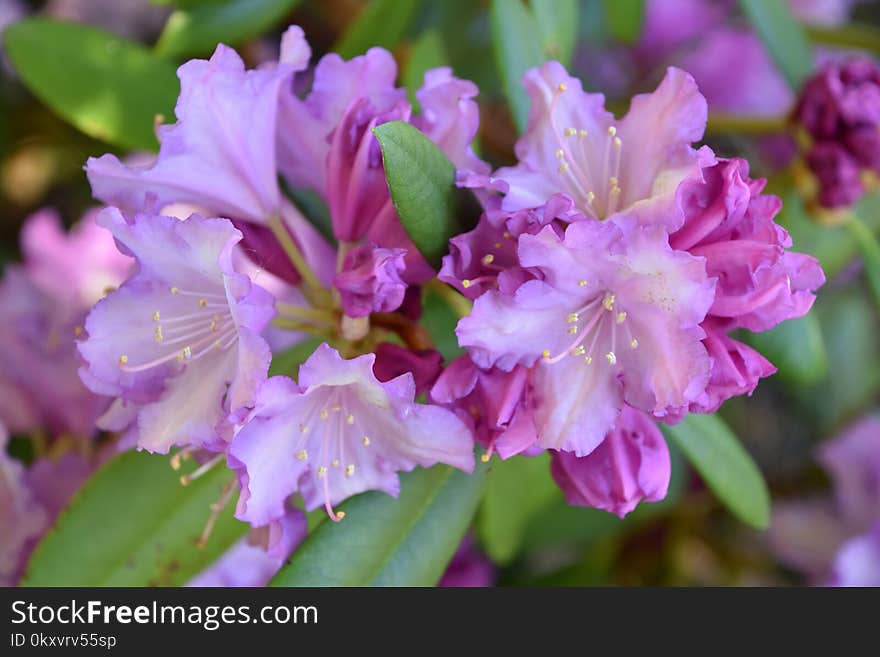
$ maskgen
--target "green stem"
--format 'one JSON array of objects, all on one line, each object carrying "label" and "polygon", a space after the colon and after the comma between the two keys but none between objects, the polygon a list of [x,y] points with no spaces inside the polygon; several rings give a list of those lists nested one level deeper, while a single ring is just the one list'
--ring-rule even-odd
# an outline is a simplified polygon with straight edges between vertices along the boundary
[{"label": "green stem", "polygon": [[327,329],[281,317],[277,317],[272,320],[273,326],[287,330],[305,332],[324,338],[327,338]]},{"label": "green stem", "polygon": [[807,35],[813,43],[850,49],[866,50],[880,55],[880,30],[869,25],[851,24],[835,28],[828,28],[810,27],[806,28]]},{"label": "green stem", "polygon": [[437,279],[433,279],[428,283],[428,287],[444,300],[457,315],[460,319],[470,314],[473,306],[472,302],[453,288],[443,283]]},{"label": "green stem", "polygon": [[331,326],[335,324],[335,319],[332,313],[326,310],[313,308],[284,302],[276,302],[276,309],[280,317],[297,321],[299,320]]},{"label": "green stem", "polygon": [[304,257],[279,216],[275,214],[268,219],[268,225],[285,252],[302,278],[304,284],[303,293],[314,305],[323,306],[329,306],[331,302],[330,294],[323,287]]},{"label": "green stem", "polygon": [[862,222],[855,213],[852,213],[847,224],[850,231],[860,248],[867,278],[876,300],[880,305],[880,243],[869,227]]},{"label": "green stem", "polygon": [[786,117],[764,117],[713,113],[708,116],[707,133],[727,133],[732,132],[751,135],[760,135],[784,133],[789,129]]}]

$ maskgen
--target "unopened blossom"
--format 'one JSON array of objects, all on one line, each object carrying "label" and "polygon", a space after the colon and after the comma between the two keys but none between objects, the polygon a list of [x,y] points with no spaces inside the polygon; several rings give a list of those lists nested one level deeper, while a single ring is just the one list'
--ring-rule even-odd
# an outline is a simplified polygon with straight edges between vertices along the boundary
[{"label": "unopened blossom", "polygon": [[408,372],[412,374],[417,396],[428,390],[433,384],[443,369],[443,355],[435,349],[424,349],[416,350],[405,348],[393,343],[382,342],[374,350],[376,358],[373,368],[374,373],[379,381],[386,382]]},{"label": "unopened blossom", "polygon": [[633,213],[651,212],[672,229],[680,220],[674,210],[674,191],[682,180],[696,173],[700,162],[712,156],[708,149],[697,152],[690,145],[702,137],[707,117],[707,106],[692,77],[682,70],[670,68],[658,88],[652,93],[633,97],[629,112],[619,121],[604,108],[604,95],[583,92],[580,80],[569,75],[559,62],[552,61],[526,73],[524,80],[531,102],[528,128],[516,145],[517,165],[498,169],[492,179],[507,185],[501,209],[510,212],[544,205],[552,196],[562,193],[572,199],[576,211],[588,217],[603,219],[623,210]]},{"label": "unopened blossom", "polygon": [[707,384],[711,362],[701,341],[705,332],[699,327],[713,301],[714,280],[707,277],[703,259],[670,248],[663,228],[584,219],[568,225],[562,238],[548,225],[536,236],[525,234],[518,239],[519,264],[537,277],[520,285],[513,293],[490,290],[476,300],[471,314],[460,321],[456,331],[461,345],[467,348],[473,361],[482,368],[497,367],[508,372],[517,366],[534,367],[531,377],[539,447],[575,452],[579,457],[589,454],[611,430],[625,402],[658,418],[679,412],[699,397]]},{"label": "unopened blossom", "polygon": [[409,372],[382,384],[371,370],[376,357],[370,353],[347,361],[325,343],[300,367],[298,384],[287,377],[272,377],[260,389],[255,407],[229,447],[230,463],[239,470],[242,492],[236,516],[256,526],[271,524],[283,515],[285,500],[296,491],[302,495],[307,511],[323,506],[334,520],[341,518],[332,508],[352,495],[369,490],[381,490],[395,497],[399,491],[398,472],[442,462],[470,472],[474,464],[472,436],[465,425],[451,412],[437,406],[414,403],[415,387]]},{"label": "unopened blossom", "polygon": [[563,491],[569,504],[602,509],[622,517],[631,512],[641,501],[654,502],[665,499],[670,477],[670,461],[668,449],[662,435],[655,422],[648,415],[625,405],[614,428],[589,455],[580,457],[570,452],[554,452],[551,463],[551,472],[556,482]]},{"label": "unopened blossom", "polygon": [[490,559],[479,549],[471,535],[466,535],[459,546],[436,587],[443,588],[456,588],[465,587],[469,588],[493,586],[497,577],[496,568]]},{"label": "unopened blossom", "polygon": [[343,310],[349,317],[364,317],[373,312],[389,312],[397,309],[403,301],[407,284],[401,279],[401,274],[405,268],[404,257],[406,252],[402,249],[387,249],[362,245],[348,251],[341,269],[334,278],[334,285],[340,294]]},{"label": "unopened blossom", "polygon": [[96,305],[85,321],[85,338],[78,345],[85,364],[80,372],[84,382],[96,393],[118,398],[114,411],[136,413],[139,448],[165,453],[174,445],[206,445],[218,439],[218,428],[229,414],[253,404],[254,393],[266,376],[271,353],[260,333],[274,314],[272,296],[233,268],[232,253],[242,234],[226,219],[206,219],[195,215],[184,221],[157,215],[140,215],[128,220],[116,208],[108,208],[98,222],[112,232],[120,246],[138,261],[137,273]]},{"label": "unopened blossom", "polygon": [[724,400],[736,395],[751,394],[760,379],[775,372],[775,368],[758,352],[728,335],[734,329],[744,328],[754,332],[766,331],[785,320],[803,316],[810,310],[815,299],[815,292],[824,282],[824,273],[814,257],[789,250],[792,245],[790,235],[773,220],[781,207],[780,198],[762,193],[766,181],[750,179],[748,162],[738,158],[718,162],[702,169],[701,178],[685,181],[676,193],[685,219],[683,224],[669,239],[672,248],[705,259],[706,274],[716,280],[714,298],[702,327],[706,334],[704,343],[712,362],[710,380],[704,394],[690,406],[692,411],[714,412]]},{"label": "unopened blossom", "polygon": [[850,206],[864,191],[859,178],[859,171],[880,172],[880,159],[875,151],[880,139],[880,65],[866,57],[855,57],[842,62],[830,62],[805,83],[795,113],[796,118],[814,141],[807,155],[807,162],[820,183],[819,202],[826,207]]}]

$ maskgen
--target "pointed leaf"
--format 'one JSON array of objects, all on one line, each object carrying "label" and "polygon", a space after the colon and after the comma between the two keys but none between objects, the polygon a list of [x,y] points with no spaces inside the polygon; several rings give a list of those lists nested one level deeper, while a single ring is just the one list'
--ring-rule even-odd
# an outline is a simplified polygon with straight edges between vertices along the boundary
[{"label": "pointed leaf", "polygon": [[787,1],[783,0],[740,0],[740,5],[764,43],[772,57],[793,90],[797,91],[812,71],[813,59],[809,42],[802,27],[797,21]]},{"label": "pointed leaf", "polygon": [[611,33],[617,40],[627,43],[631,43],[637,40],[641,33],[645,10],[645,0],[603,0],[606,22]]},{"label": "pointed leaf", "polygon": [[345,59],[364,54],[370,47],[394,48],[406,34],[416,14],[420,4],[420,0],[371,0],[361,11],[340,38],[333,50]]}]

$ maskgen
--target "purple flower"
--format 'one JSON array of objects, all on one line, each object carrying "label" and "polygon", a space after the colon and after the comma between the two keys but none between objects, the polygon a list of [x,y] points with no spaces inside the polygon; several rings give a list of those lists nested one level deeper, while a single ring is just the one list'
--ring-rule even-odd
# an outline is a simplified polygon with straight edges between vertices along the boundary
[{"label": "purple flower", "polygon": [[509,212],[542,206],[555,194],[562,193],[573,199],[575,211],[600,220],[626,209],[633,213],[650,212],[674,229],[680,221],[674,212],[674,191],[681,181],[697,172],[699,161],[711,156],[710,151],[696,152],[690,145],[702,137],[707,118],[707,105],[690,74],[671,67],[655,93],[634,96],[629,113],[618,122],[605,108],[603,95],[584,93],[579,80],[570,76],[558,62],[549,62],[540,68],[527,71],[525,85],[532,102],[528,130],[516,144],[517,166],[499,169],[492,177],[508,186],[501,208]]},{"label": "purple flower", "polygon": [[36,499],[27,484],[26,473],[22,464],[8,456],[7,451],[8,434],[4,425],[0,422],[0,586],[8,587],[16,584],[25,564],[27,555],[50,523],[49,515]]},{"label": "purple flower", "polygon": [[833,567],[832,585],[844,587],[880,587],[880,521],[867,534],[851,539],[844,544],[836,556]]},{"label": "purple flower", "polygon": [[702,169],[702,180],[687,180],[676,192],[685,217],[683,226],[669,237],[673,248],[705,259],[707,275],[716,279],[715,296],[702,327],[706,334],[704,343],[712,360],[710,381],[704,395],[690,407],[693,412],[714,412],[724,400],[736,395],[752,393],[759,379],[775,372],[775,368],[753,349],[729,337],[727,333],[736,328],[745,328],[754,332],[764,331],[787,319],[804,316],[809,310],[815,298],[814,291],[824,283],[824,275],[817,261],[809,256],[787,250],[792,244],[789,234],[772,220],[782,206],[778,197],[761,194],[766,181],[750,179],[747,161],[736,158],[719,162]]},{"label": "purple flower", "polygon": [[284,564],[299,544],[305,539],[307,532],[306,515],[299,510],[290,510],[281,522],[281,530],[274,545],[266,545],[272,541],[271,528],[267,527],[253,530],[249,536],[241,539],[230,548],[214,563],[188,582],[187,587],[264,587]]},{"label": "purple flower", "polygon": [[271,354],[260,333],[274,314],[272,296],[233,268],[232,253],[242,234],[226,219],[207,219],[194,215],[185,221],[154,215],[139,215],[128,221],[116,208],[103,211],[98,222],[111,231],[123,250],[138,259],[138,273],[94,306],[85,323],[87,338],[78,344],[86,364],[81,370],[82,379],[94,392],[120,398],[121,404],[137,407],[138,447],[164,453],[173,445],[207,445],[218,439],[218,428],[228,415],[252,404],[256,389],[265,379]]},{"label": "purple flower", "polygon": [[509,294],[490,290],[477,299],[471,315],[460,320],[456,333],[478,366],[509,371],[518,365],[535,368],[531,375],[539,447],[575,452],[579,457],[588,455],[612,428],[625,402],[658,418],[680,412],[699,397],[707,383],[710,366],[699,325],[712,303],[714,282],[706,276],[704,260],[670,248],[663,228],[583,219],[570,224],[561,239],[551,226],[537,234],[519,237],[518,263],[536,276]]},{"label": "purple flower", "polygon": [[415,388],[412,376],[408,373],[382,384],[371,370],[376,357],[370,353],[347,361],[325,343],[299,369],[299,385],[286,377],[272,377],[260,389],[255,407],[229,448],[230,464],[239,470],[242,492],[236,516],[256,526],[272,523],[283,515],[286,498],[298,490],[308,511],[324,505],[332,519],[339,519],[332,506],[353,495],[369,490],[382,490],[396,497],[399,491],[398,471],[445,463],[470,472],[474,464],[472,438],[467,428],[450,410],[414,403]]},{"label": "purple flower", "polygon": [[441,353],[434,349],[411,350],[392,343],[382,342],[374,350],[376,357],[373,370],[378,380],[382,382],[387,382],[409,371],[413,377],[417,396],[427,391],[433,384],[443,369],[443,357]]},{"label": "purple flower", "polygon": [[390,312],[397,309],[403,301],[407,285],[401,278],[401,274],[405,267],[404,260],[405,251],[401,249],[387,249],[362,245],[348,252],[344,260],[341,270],[334,278],[334,286],[339,292],[345,314],[351,317],[365,317],[374,312]]},{"label": "purple flower", "polygon": [[472,537],[468,535],[464,538],[436,587],[446,588],[459,587],[493,587],[497,574],[494,565],[490,559],[480,551]]},{"label": "purple flower", "polygon": [[840,62],[829,62],[804,85],[795,116],[813,139],[813,144],[807,154],[807,162],[820,184],[818,200],[825,207],[849,206],[865,192],[860,180],[860,169],[866,169],[880,174],[880,159],[875,151],[880,139],[880,67],[869,58],[859,57]]},{"label": "purple flower", "polygon": [[624,406],[614,428],[588,456],[579,457],[570,452],[554,452],[551,464],[551,474],[564,493],[568,504],[598,508],[623,517],[630,512],[642,501],[655,502],[665,498],[670,478],[670,459],[668,449],[660,431],[649,416],[628,406]]}]

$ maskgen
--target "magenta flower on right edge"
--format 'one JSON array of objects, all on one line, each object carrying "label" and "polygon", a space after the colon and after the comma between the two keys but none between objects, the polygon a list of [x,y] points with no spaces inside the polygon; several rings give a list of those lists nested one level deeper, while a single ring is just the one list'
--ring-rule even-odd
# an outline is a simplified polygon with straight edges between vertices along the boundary
[{"label": "magenta flower on right edge", "polygon": [[[584,93],[557,63],[550,63],[524,76],[533,102],[528,131],[517,145],[518,165],[497,170],[485,183],[492,194],[501,189],[501,199],[490,199],[480,225],[471,233],[455,238],[440,277],[476,300],[472,312],[457,325],[458,340],[487,380],[503,381],[507,372],[519,371],[517,388],[509,388],[503,414],[486,409],[491,430],[481,438],[504,457],[541,448],[554,450],[553,473],[571,504],[594,506],[624,515],[640,501],[662,499],[669,479],[669,455],[653,421],[679,421],[688,412],[713,412],[728,398],[753,391],[759,379],[776,371],[757,351],[729,336],[732,330],[762,331],[808,312],[825,277],[815,258],[789,251],[791,237],[772,220],[782,205],[776,197],[761,194],[765,182],[749,179],[746,161],[718,159],[706,146],[696,151],[690,143],[702,137],[707,108],[690,75],[673,68],[655,93],[636,97],[628,115],[618,123],[603,109],[601,96]],[[460,409],[460,416],[473,409],[475,375],[461,367],[443,374],[431,394],[439,401]]]}]

